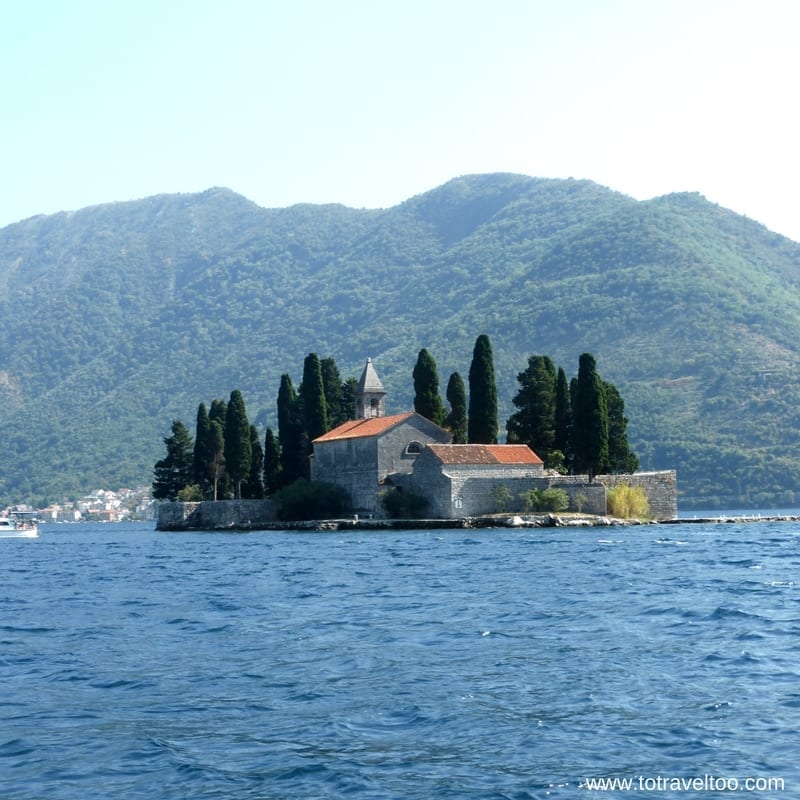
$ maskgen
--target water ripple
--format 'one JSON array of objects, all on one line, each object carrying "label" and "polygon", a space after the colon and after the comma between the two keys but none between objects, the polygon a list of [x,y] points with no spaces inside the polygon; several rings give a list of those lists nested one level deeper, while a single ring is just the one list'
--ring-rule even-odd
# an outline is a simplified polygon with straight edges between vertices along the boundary
[{"label": "water ripple", "polygon": [[669,537],[635,530],[599,539],[582,531],[401,531],[354,535],[298,533],[163,535],[142,526],[45,526],[36,547],[15,549],[15,566],[5,572],[0,631],[0,730],[0,795],[5,800],[84,800],[95,797],[245,800],[260,798],[455,798],[459,799],[591,797],[577,786],[588,776],[704,774],[780,776],[795,786],[800,778],[800,699],[796,647],[800,630],[800,595],[795,584],[800,526],[789,524],[672,527]]}]

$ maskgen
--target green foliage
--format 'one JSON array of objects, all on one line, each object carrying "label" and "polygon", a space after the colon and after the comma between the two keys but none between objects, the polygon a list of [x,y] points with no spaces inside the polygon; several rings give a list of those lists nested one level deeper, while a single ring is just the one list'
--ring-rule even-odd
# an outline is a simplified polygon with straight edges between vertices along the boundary
[{"label": "green foliage", "polygon": [[520,389],[512,401],[518,409],[507,421],[507,439],[509,443],[521,443],[526,444],[543,459],[546,468],[553,468],[551,456],[555,443],[556,407],[556,369],[549,356],[536,355],[529,357],[527,369],[517,375],[517,379],[520,384]]},{"label": "green foliage", "polygon": [[607,490],[607,510],[610,515],[623,519],[649,519],[650,515],[649,504],[644,489],[640,487],[633,487],[628,484],[621,483]]},{"label": "green foliage", "polygon": [[564,472],[569,472],[572,464],[573,442],[572,430],[573,424],[569,387],[565,371],[561,366],[557,371],[556,388],[554,430],[554,452],[551,459],[555,462],[552,467]]},{"label": "green foliage", "polygon": [[208,452],[209,458],[209,472],[212,484],[212,500],[227,499],[230,495],[230,479],[226,469],[224,448],[225,444],[225,430],[227,422],[227,404],[225,400],[219,398],[212,401],[208,416],[210,424]]},{"label": "green foliage", "polygon": [[485,334],[480,334],[476,340],[469,372],[469,389],[468,438],[470,444],[496,444],[498,431],[498,414],[497,397],[492,346],[489,337]]},{"label": "green foliage", "polygon": [[592,354],[585,353],[580,356],[575,396],[573,406],[573,436],[574,468],[576,473],[586,473],[591,478],[600,473],[608,462],[608,416],[604,391],[602,382],[597,372],[595,360]]},{"label": "green foliage", "polygon": [[419,353],[417,361],[413,371],[414,397],[414,410],[422,416],[438,425],[442,424],[444,416],[443,404],[439,391],[439,380],[436,362],[424,347]]},{"label": "green foliage", "polygon": [[678,194],[640,202],[587,181],[538,179],[506,174],[464,176],[390,209],[375,211],[328,205],[265,210],[225,189],[98,206],[71,213],[32,218],[0,230],[0,304],[4,318],[36,321],[0,329],[0,430],[6,455],[0,501],[46,503],[94,489],[149,483],[154,462],[164,454],[157,420],[192,419],[199,399],[242,388],[262,433],[268,425],[278,432],[274,394],[282,372],[313,343],[352,371],[369,355],[377,360],[393,411],[410,408],[414,399],[407,368],[409,354],[425,343],[445,372],[465,371],[477,330],[496,342],[497,398],[504,421],[515,409],[510,402],[532,346],[564,363],[578,352],[593,352],[625,398],[628,438],[644,469],[677,468],[682,506],[784,504],[800,495],[800,246],[696,195]]},{"label": "green foliage", "polygon": [[284,373],[281,379],[277,402],[281,467],[280,471],[282,484],[286,487],[301,478],[308,478],[308,438],[304,430],[300,402],[289,375]]},{"label": "green foliage", "polygon": [[569,508],[569,496],[565,489],[554,487],[542,489],[532,489],[522,494],[523,506],[524,511],[542,511],[555,512],[564,511]]},{"label": "green foliage", "polygon": [[250,427],[241,390],[232,390],[227,410],[224,438],[224,450],[226,470],[234,485],[236,498],[242,498],[242,485],[250,473],[252,456]]},{"label": "green foliage", "polygon": [[281,469],[280,446],[279,442],[272,429],[268,427],[265,434],[264,455],[264,468],[263,483],[266,496],[270,497],[279,489],[282,484],[281,477]]},{"label": "green foliage", "polygon": [[201,402],[198,407],[196,422],[194,444],[192,477],[200,488],[201,494],[205,497],[211,497],[210,466],[211,459],[209,450],[211,423],[209,419],[205,404]]},{"label": "green foliage", "polygon": [[163,439],[167,451],[166,456],[155,464],[153,486],[152,490],[154,498],[158,499],[175,500],[181,490],[191,483],[193,460],[193,443],[192,438],[185,426],[180,420],[173,420],[171,427],[172,435]]},{"label": "green foliage", "polygon": [[264,453],[257,428],[253,424],[250,427],[250,441],[251,457],[249,470],[246,478],[242,485],[242,497],[248,499],[263,499],[265,494],[263,481],[264,469]]},{"label": "green foliage", "polygon": [[459,372],[453,372],[449,379],[446,391],[446,395],[450,408],[445,420],[445,427],[451,432],[453,444],[467,444],[467,402],[465,386]]},{"label": "green foliage", "polygon": [[624,413],[625,408],[623,399],[616,387],[609,383],[603,381],[603,388],[605,396],[608,419],[608,461],[603,471],[609,473],[633,473],[638,469],[639,459],[631,450],[628,442],[627,433],[628,420]]},{"label": "green foliage", "polygon": [[282,521],[309,520],[337,518],[347,514],[351,508],[351,501],[346,491],[340,487],[329,483],[309,481],[305,479],[301,479],[275,492],[272,498],[278,519]]},{"label": "green foliage", "polygon": [[178,491],[176,499],[181,502],[198,502],[204,499],[202,490],[199,484],[193,484],[184,487]]},{"label": "green foliage", "polygon": [[353,417],[354,396],[348,396],[347,385],[342,382],[339,370],[333,358],[322,358],[320,363],[326,407],[328,415],[328,424],[330,429],[334,428]]},{"label": "green foliage", "polygon": [[209,475],[212,489],[211,500],[226,499],[228,485],[225,467],[224,446],[224,433],[222,423],[219,419],[210,420],[208,452],[209,460],[208,465]]},{"label": "green foliage", "polygon": [[492,489],[492,494],[497,512],[501,513],[509,510],[513,495],[510,489],[506,486],[502,484],[495,484]]},{"label": "green foliage", "polygon": [[300,392],[300,404],[305,433],[309,444],[309,456],[310,454],[310,442],[327,432],[329,428],[328,410],[320,360],[316,353],[311,353],[304,359],[303,379]]},{"label": "green foliage", "polygon": [[390,518],[399,519],[414,519],[423,517],[428,507],[428,500],[422,495],[412,490],[396,488],[390,488],[381,493],[380,501],[383,508]]}]

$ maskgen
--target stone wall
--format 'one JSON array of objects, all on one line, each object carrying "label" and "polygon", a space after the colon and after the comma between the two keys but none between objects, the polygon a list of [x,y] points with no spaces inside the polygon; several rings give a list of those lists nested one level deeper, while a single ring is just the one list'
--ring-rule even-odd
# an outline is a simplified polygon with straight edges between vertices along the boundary
[{"label": "stone wall", "polygon": [[[569,499],[569,511],[603,516],[607,514],[607,489],[623,482],[644,489],[653,519],[674,519],[677,515],[677,498],[676,475],[674,471],[598,476],[590,483],[587,475],[567,476],[533,476],[524,468],[516,469],[505,466],[447,466],[445,471],[441,465],[428,451],[422,454],[415,465],[413,477],[414,489],[429,498],[429,513],[434,518],[460,518],[490,514],[505,511],[518,514],[524,511],[522,495],[533,489],[557,488],[565,491]],[[504,486],[510,496],[504,508],[498,508],[498,489]]]},{"label": "stone wall", "polygon": [[[427,458],[419,457],[414,475],[402,474],[400,484],[424,494],[431,499],[430,517],[445,519],[462,518],[499,512],[495,487],[502,484],[510,491],[511,499],[505,511],[516,513],[523,511],[520,494],[534,488],[559,488],[565,490],[570,498],[570,510],[589,514],[606,515],[606,489],[622,483],[643,488],[647,496],[652,518],[658,520],[669,520],[677,518],[677,488],[675,471],[646,472],[629,475],[598,475],[590,485],[585,476],[557,476],[537,477],[525,476],[494,467],[464,469],[458,476],[444,475]],[[163,502],[158,507],[156,529],[163,531],[198,530],[242,530],[255,529],[276,522],[273,505],[269,500],[213,501],[191,503]]]},{"label": "stone wall", "polygon": [[677,502],[677,479],[675,470],[653,472],[642,472],[631,474],[596,476],[595,480],[608,488],[621,484],[627,484],[633,487],[642,487],[647,497],[650,508],[651,518],[659,520],[675,519],[678,513]]},{"label": "stone wall", "polygon": [[180,502],[163,502],[159,504],[156,525],[156,529],[162,531],[203,530],[227,530],[236,529],[240,530],[257,529],[260,525],[270,523],[276,520],[272,502],[268,500],[224,500],[226,501]]},{"label": "stone wall", "polygon": [[378,440],[374,437],[352,437],[314,444],[314,454],[311,459],[311,480],[337,484],[346,490],[351,499],[353,510],[362,513],[371,513],[375,511],[377,487],[379,481],[378,450]]},{"label": "stone wall", "polygon": [[543,478],[535,488],[553,488],[565,491],[569,499],[569,506],[567,510],[575,512],[604,516],[607,512],[606,496],[607,492],[605,485],[597,483],[592,484],[588,483],[588,476],[584,475],[569,476],[565,475],[556,476]]}]

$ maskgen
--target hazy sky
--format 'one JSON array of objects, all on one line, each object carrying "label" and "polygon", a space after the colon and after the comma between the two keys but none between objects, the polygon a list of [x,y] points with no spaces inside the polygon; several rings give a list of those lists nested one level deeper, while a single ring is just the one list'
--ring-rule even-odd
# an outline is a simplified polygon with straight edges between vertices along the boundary
[{"label": "hazy sky", "polygon": [[790,0],[409,0],[398,2],[339,0],[0,0],[0,182],[0,227],[32,215],[148,196],[225,186],[266,207],[333,202],[367,208],[391,206],[463,174],[505,171],[535,176],[587,178],[640,199],[677,191],[694,191],[800,241],[800,215],[795,198],[800,182],[800,110],[798,106],[800,3]]}]

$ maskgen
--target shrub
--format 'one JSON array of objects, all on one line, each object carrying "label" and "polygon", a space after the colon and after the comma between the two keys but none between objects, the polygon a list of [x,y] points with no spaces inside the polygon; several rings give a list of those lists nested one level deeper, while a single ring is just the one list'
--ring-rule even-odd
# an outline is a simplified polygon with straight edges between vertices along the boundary
[{"label": "shrub", "polygon": [[187,485],[177,492],[177,500],[181,502],[198,502],[203,500],[203,494],[201,488],[198,484],[194,484],[190,485]]},{"label": "shrub", "polygon": [[528,511],[532,510],[539,511],[550,511],[555,512],[567,510],[569,507],[569,497],[567,492],[563,489],[551,487],[546,489],[532,489],[522,494],[523,506],[523,510]]},{"label": "shrub", "polygon": [[278,519],[282,521],[323,519],[340,517],[350,511],[352,503],[348,493],[341,487],[330,483],[309,481],[305,479],[300,479],[276,492],[272,498]]},{"label": "shrub", "polygon": [[646,519],[650,516],[649,504],[644,490],[640,487],[632,487],[624,482],[610,488],[607,494],[607,507],[609,515],[625,519],[629,518]]},{"label": "shrub", "polygon": [[504,512],[508,510],[512,497],[512,493],[507,486],[500,484],[495,484],[492,490],[492,494],[496,505],[497,512]]},{"label": "shrub", "polygon": [[428,500],[422,495],[416,492],[397,488],[392,488],[381,493],[381,503],[388,516],[395,519],[412,518],[421,518],[425,513],[428,506]]}]

